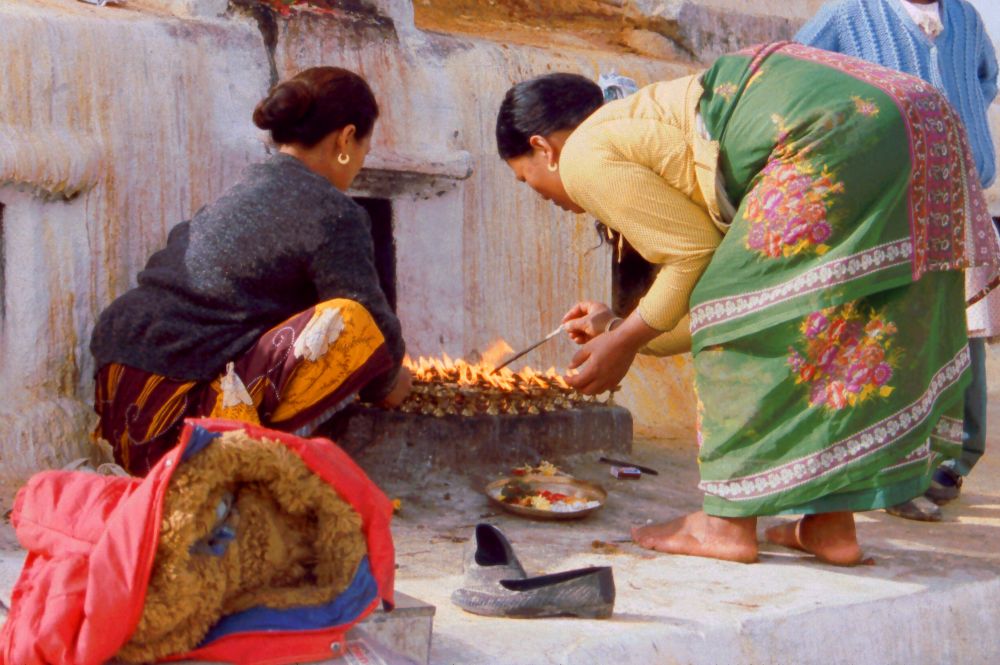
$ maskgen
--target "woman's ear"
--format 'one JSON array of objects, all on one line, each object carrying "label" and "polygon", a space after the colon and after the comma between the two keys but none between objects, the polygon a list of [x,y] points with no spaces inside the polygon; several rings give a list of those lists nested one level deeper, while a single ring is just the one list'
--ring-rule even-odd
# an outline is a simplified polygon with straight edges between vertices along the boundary
[{"label": "woman's ear", "polygon": [[535,152],[544,154],[546,162],[553,163],[557,157],[554,145],[545,137],[540,135],[532,135],[529,140],[529,144]]},{"label": "woman's ear", "polygon": [[355,125],[349,124],[344,127],[339,131],[336,143],[337,148],[339,152],[347,152],[350,147],[357,139],[357,129]]}]

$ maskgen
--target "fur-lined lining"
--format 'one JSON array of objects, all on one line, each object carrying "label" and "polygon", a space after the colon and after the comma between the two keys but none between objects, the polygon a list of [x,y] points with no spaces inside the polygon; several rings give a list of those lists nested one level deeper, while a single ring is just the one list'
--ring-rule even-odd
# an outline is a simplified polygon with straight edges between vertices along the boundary
[{"label": "fur-lined lining", "polygon": [[[283,445],[266,439],[257,441],[240,430],[225,433],[177,469],[166,496],[159,543],[142,616],[130,641],[118,653],[119,659],[141,663],[194,649],[221,617],[259,605],[277,608],[327,603],[348,587],[366,550],[360,517],[336,491],[311,472],[300,458]],[[205,548],[192,546],[204,542],[220,525],[220,518],[237,533],[221,556],[205,553]],[[234,497],[229,515],[220,515],[219,505],[224,505],[228,496]]]}]

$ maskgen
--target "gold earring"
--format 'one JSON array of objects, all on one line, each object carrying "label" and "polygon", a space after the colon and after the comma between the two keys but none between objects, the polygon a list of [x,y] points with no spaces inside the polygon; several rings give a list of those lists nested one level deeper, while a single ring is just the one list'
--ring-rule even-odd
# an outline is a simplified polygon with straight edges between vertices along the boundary
[{"label": "gold earring", "polygon": [[552,164],[548,164],[547,167],[548,171],[553,172],[554,172],[558,170],[558,163],[554,163]]},{"label": "gold earring", "polygon": [[342,165],[347,165],[350,161],[350,155],[344,153],[340,153],[337,158],[338,163]]}]

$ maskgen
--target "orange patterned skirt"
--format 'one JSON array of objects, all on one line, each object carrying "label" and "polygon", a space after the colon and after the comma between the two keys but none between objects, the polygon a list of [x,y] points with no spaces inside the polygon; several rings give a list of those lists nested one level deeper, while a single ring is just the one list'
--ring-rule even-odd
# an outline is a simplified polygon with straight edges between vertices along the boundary
[{"label": "orange patterned skirt", "polygon": [[117,463],[134,475],[144,475],[178,441],[185,417],[215,417],[241,420],[300,434],[307,433],[349,402],[362,387],[392,367],[392,360],[382,335],[368,311],[355,301],[336,299],[323,302],[292,317],[268,331],[248,351],[228,364],[226,371],[212,382],[180,381],[116,363],[101,366],[96,376],[95,409],[100,419],[94,435],[111,443]]}]

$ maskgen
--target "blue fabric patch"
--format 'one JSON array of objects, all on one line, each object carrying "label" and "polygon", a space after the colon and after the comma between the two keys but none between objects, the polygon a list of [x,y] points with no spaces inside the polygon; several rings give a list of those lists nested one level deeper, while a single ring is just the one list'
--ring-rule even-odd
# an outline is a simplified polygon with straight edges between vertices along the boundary
[{"label": "blue fabric patch", "polygon": [[290,632],[322,629],[344,624],[354,620],[370,605],[377,595],[378,589],[366,555],[361,561],[350,585],[335,599],[324,605],[306,606],[283,609],[275,609],[259,606],[223,618],[212,628],[199,646],[203,647],[221,638],[244,632],[275,631]]},{"label": "blue fabric patch", "polygon": [[200,426],[195,426],[192,431],[187,447],[183,453],[181,458],[181,462],[186,461],[205,448],[213,440],[221,436],[220,432],[211,432]]},{"label": "blue fabric patch", "polygon": [[207,555],[219,557],[225,554],[230,543],[236,539],[236,531],[229,524],[223,524],[216,529],[206,538],[198,541],[189,548],[190,553],[196,555]]},{"label": "blue fabric patch", "polygon": [[189,549],[190,554],[221,556],[227,551],[230,542],[235,541],[237,534],[234,526],[237,516],[237,511],[234,505],[235,498],[233,494],[227,491],[220,500],[216,508],[216,522],[212,530],[209,534],[193,544]]}]

